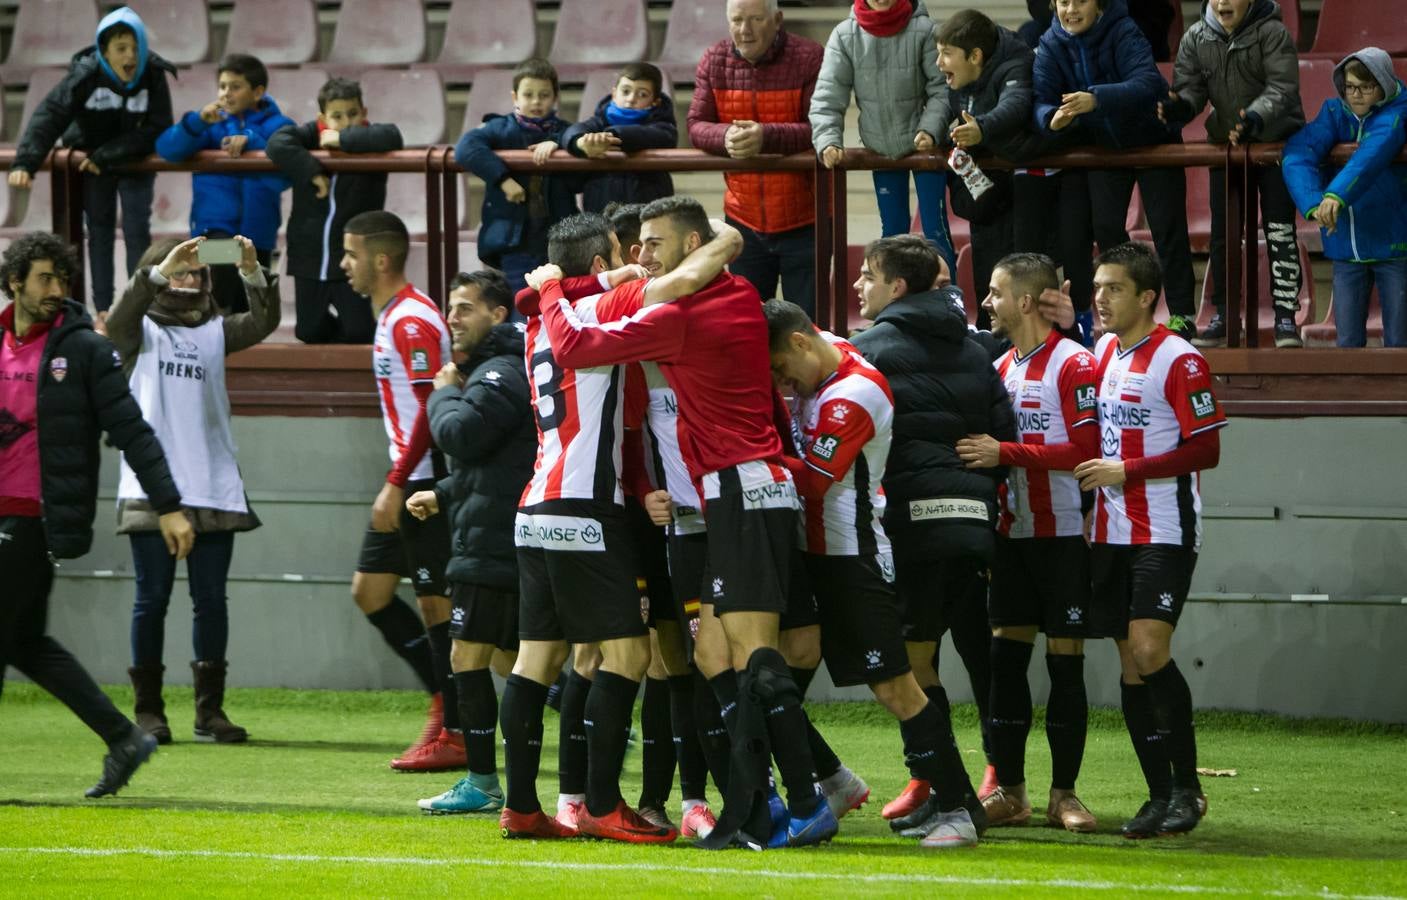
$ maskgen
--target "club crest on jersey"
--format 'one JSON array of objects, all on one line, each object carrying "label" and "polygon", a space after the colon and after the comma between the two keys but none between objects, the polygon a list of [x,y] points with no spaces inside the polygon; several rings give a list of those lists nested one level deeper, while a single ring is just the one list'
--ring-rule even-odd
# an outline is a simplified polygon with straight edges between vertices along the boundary
[{"label": "club crest on jersey", "polygon": [[1085,411],[1097,409],[1096,387],[1092,384],[1087,385],[1078,385],[1075,389],[1075,398],[1077,411]]},{"label": "club crest on jersey", "polygon": [[1216,412],[1216,402],[1211,390],[1202,390],[1189,393],[1189,400],[1194,417],[1200,420],[1212,417]]},{"label": "club crest on jersey", "polygon": [[430,370],[428,351],[421,349],[412,350],[410,368],[412,372],[422,373]]},{"label": "club crest on jersey", "polygon": [[66,357],[56,357],[51,360],[50,367],[51,377],[57,382],[63,382],[68,372],[68,362]]},{"label": "club crest on jersey", "polygon": [[832,460],[841,442],[838,436],[831,434],[819,435],[811,447],[812,454],[818,458],[828,462]]},{"label": "club crest on jersey", "polygon": [[1103,431],[1101,445],[1102,455],[1107,458],[1114,457],[1119,454],[1120,446],[1119,433],[1112,427],[1106,427]]}]

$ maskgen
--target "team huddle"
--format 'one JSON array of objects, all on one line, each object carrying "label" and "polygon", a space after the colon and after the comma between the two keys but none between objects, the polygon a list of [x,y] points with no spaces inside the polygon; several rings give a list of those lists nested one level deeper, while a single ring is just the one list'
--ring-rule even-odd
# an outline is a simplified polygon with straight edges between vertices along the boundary
[{"label": "team huddle", "polygon": [[[379,317],[373,354],[393,467],[375,505],[353,588],[359,605],[435,697],[424,735],[391,766],[411,770],[468,769],[458,784],[418,805],[432,813],[498,812],[505,838],[590,837],[648,844],[694,837],[703,848],[804,846],[828,840],[870,793],[808,720],[801,701],[821,658],[837,686],[866,685],[897,720],[910,784],[883,812],[895,831],[933,849],[974,845],[987,827],[1024,824],[1033,816],[1023,768],[1033,703],[1026,673],[1037,631],[1045,631],[1051,686],[1047,717],[1052,774],[1047,821],[1083,833],[1097,821],[1075,792],[1086,736],[1083,642],[1112,636],[1120,650],[1124,712],[1150,797],[1122,829],[1131,839],[1190,831],[1206,811],[1197,777],[1190,691],[1169,651],[1200,544],[1199,470],[1217,465],[1222,414],[1202,355],[1152,317],[1162,285],[1157,259],[1141,244],[1110,248],[1097,261],[1095,306],[1104,334],[1093,354],[1060,331],[1074,316],[1048,257],[1015,253],[996,265],[985,302],[994,331],[971,332],[939,252],[917,235],[871,243],[856,287],[869,327],[849,340],[817,329],[798,305],[770,299],[725,269],[742,237],[685,196],[565,218],[549,233],[548,258],[515,299],[495,271],[459,275],[451,285],[448,321],[402,275],[408,236],[395,215],[371,211],[347,223],[343,269]],[[949,629],[974,683],[989,766],[975,789],[954,740],[946,693],[935,672],[938,643]],[[640,682],[645,679],[644,793],[634,808],[621,796],[620,777]],[[561,709],[556,815],[538,800],[544,709],[551,702]],[[678,829],[664,810],[677,760],[683,804]],[[412,577],[425,624],[393,593],[401,575]],[[710,777],[724,803],[715,818],[704,791]],[[495,723],[501,730],[506,784],[498,779]],[[499,704],[489,672],[508,678]]]}]

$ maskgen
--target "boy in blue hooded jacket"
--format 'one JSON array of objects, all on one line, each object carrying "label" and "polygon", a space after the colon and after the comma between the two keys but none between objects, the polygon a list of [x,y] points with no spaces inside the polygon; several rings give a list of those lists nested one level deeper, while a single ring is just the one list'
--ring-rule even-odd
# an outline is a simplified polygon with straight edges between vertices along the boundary
[{"label": "boy in blue hooded jacket", "polygon": [[[246,150],[265,150],[268,138],[282,126],[297,124],[282,113],[273,98],[267,95],[268,71],[259,59],[247,54],[229,54],[221,61],[217,74],[218,98],[198,110],[187,112],[156,140],[156,150],[166,161],[185,161],[201,150],[221,149],[236,158]],[[280,194],[289,184],[282,175],[194,173],[190,225],[191,237],[229,238],[240,234],[254,242],[260,264],[269,268],[281,219]],[[242,312],[248,309],[242,281],[235,266],[215,266],[211,268],[214,298],[224,313]]]},{"label": "boy in blue hooded jacket", "polygon": [[92,279],[91,292],[100,329],[114,297],[114,249],[117,203],[121,201],[127,268],[132,273],[149,244],[155,173],[113,174],[110,167],[145,157],[153,151],[157,137],[172,123],[171,100],[165,75],[177,73],[174,66],[149,49],[145,27],[138,14],[124,6],[103,17],[97,28],[94,44],[74,54],[67,75],[49,93],[34,112],[17,147],[15,162],[8,176],[9,185],[24,190],[61,134],[66,145],[85,151],[84,205]]},{"label": "boy in blue hooded jacket", "polygon": [[[1282,164],[1287,187],[1306,220],[1320,224],[1325,255],[1333,261],[1333,307],[1338,346],[1361,347],[1366,345],[1366,325],[1370,293],[1376,283],[1382,308],[1384,346],[1407,347],[1407,165],[1393,163],[1407,140],[1407,92],[1394,74],[1391,58],[1380,48],[1368,47],[1349,55],[1334,68],[1333,78],[1339,97],[1325,101],[1317,117],[1286,142]],[[1327,158],[1336,143],[1355,142],[1359,145],[1345,165],[1335,170]]]}]

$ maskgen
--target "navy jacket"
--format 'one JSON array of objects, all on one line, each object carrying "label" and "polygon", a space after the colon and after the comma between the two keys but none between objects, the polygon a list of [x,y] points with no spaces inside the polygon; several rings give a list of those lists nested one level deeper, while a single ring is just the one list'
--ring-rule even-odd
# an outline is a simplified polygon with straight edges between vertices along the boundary
[{"label": "navy jacket", "polygon": [[[560,139],[561,146],[575,156],[586,157],[576,142],[586,133],[608,132],[621,139],[620,151],[632,153],[642,150],[677,147],[678,140],[674,106],[668,95],[662,95],[642,123],[629,125],[612,125],[605,114],[612,97],[608,95],[597,104],[594,116],[568,127]],[[670,173],[662,172],[612,172],[589,177],[584,188],[583,206],[586,211],[601,212],[610,201],[645,204],[653,200],[673,195],[674,189]]]}]

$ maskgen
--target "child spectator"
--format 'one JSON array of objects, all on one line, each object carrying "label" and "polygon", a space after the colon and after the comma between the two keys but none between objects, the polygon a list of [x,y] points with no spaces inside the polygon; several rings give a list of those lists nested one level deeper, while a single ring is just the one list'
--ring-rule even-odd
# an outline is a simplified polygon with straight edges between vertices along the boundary
[{"label": "child spectator", "polygon": [[155,173],[113,174],[110,167],[150,155],[160,134],[173,122],[166,74],[177,72],[173,65],[149,50],[144,22],[130,8],[120,7],[103,18],[97,28],[95,45],[75,53],[65,78],[55,86],[36,109],[16,149],[15,161],[7,179],[12,187],[29,189],[33,174],[62,134],[66,145],[85,151],[84,206],[92,278],[91,291],[100,331],[114,297],[114,250],[117,204],[120,197],[127,270],[132,273],[150,243],[150,221]]},{"label": "child spectator", "polygon": [[[647,63],[637,62],[624,66],[610,95],[600,100],[593,116],[568,127],[560,139],[561,146],[575,156],[598,159],[613,149],[629,153],[647,149],[677,147],[677,128],[673,102],[663,91],[663,78],[659,68]],[[585,184],[583,202],[584,211],[601,213],[611,201],[641,204],[674,194],[673,182],[669,172],[611,172],[590,177]]]},{"label": "child spectator", "polygon": [[385,153],[401,149],[404,141],[395,124],[369,124],[359,82],[334,77],[324,84],[318,94],[320,115],[304,125],[286,125],[269,137],[266,152],[292,183],[293,203],[287,230],[288,273],[294,278],[296,313],[295,336],[305,343],[371,343],[376,328],[369,299],[352,291],[339,263],[343,257],[342,234],[346,220],[364,211],[384,209],[387,179],[386,173],[327,173],[308,150],[335,149],[350,153]]},{"label": "child spectator", "polygon": [[[1371,289],[1377,287],[1382,310],[1384,346],[1407,347],[1407,165],[1392,163],[1404,148],[1407,92],[1395,76],[1389,55],[1377,47],[1367,47],[1348,56],[1336,66],[1332,76],[1340,98],[1327,100],[1314,120],[1289,139],[1283,153],[1283,168],[1288,189],[1306,219],[1320,224],[1325,255],[1333,261],[1333,307],[1338,346],[1362,348],[1366,343],[1366,325]],[[1326,164],[1335,143],[1358,142],[1358,147],[1344,166],[1333,172]]]},{"label": "child spectator", "polygon": [[[268,72],[258,58],[244,54],[229,54],[221,61],[217,74],[217,98],[199,110],[187,112],[157,139],[156,150],[165,160],[176,162],[187,160],[200,150],[224,149],[231,157],[238,157],[246,150],[265,150],[268,138],[281,127],[296,124],[281,112],[273,97],[267,96]],[[243,175],[200,173],[193,175],[191,235],[228,239],[239,233],[253,240],[260,264],[269,268],[281,219],[280,194],[289,184],[281,175],[257,174]],[[244,289],[235,266],[212,266],[213,296],[224,313],[248,311]]]},{"label": "child spectator", "polygon": [[[1208,100],[1212,109],[1206,123],[1208,139],[1213,144],[1284,140],[1304,125],[1304,115],[1299,93],[1298,55],[1275,0],[1215,0],[1206,5],[1202,18],[1189,28],[1178,49],[1170,98],[1162,104],[1165,121],[1180,126],[1199,114]],[[1275,343],[1277,347],[1302,347],[1295,322],[1302,276],[1295,230],[1295,210],[1279,166],[1257,167],[1264,234],[1267,242],[1275,312]],[[1210,171],[1210,267],[1214,315],[1194,344],[1204,347],[1225,345],[1225,263],[1224,168]]]},{"label": "child spectator", "polygon": [[[1036,126],[1056,133],[1073,128],[1069,138],[1076,144],[1096,144],[1114,150],[1180,141],[1179,133],[1159,120],[1156,106],[1169,90],[1156,66],[1148,41],[1128,14],[1125,0],[1056,0],[1056,18],[1041,39],[1033,70]],[[1125,223],[1133,186],[1137,181],[1163,270],[1168,311],[1174,315],[1168,326],[1188,338],[1194,337],[1194,283],[1185,207],[1186,180],[1182,168],[1092,169],[1087,175],[1090,219],[1095,240],[1103,251],[1128,242]],[[1062,228],[1085,229],[1084,211],[1072,203],[1064,212]],[[1079,297],[1077,307],[1083,308],[1087,301]]]},{"label": "child spectator", "polygon": [[484,181],[486,187],[478,239],[478,255],[485,264],[502,270],[514,293],[526,286],[523,275],[547,261],[547,231],[559,220],[577,212],[575,194],[580,188],[579,179],[565,176],[514,175],[494,150],[531,149],[538,164],[547,161],[569,124],[555,114],[559,91],[557,71],[546,59],[534,58],[521,63],[514,72],[512,92],[513,110],[509,115],[487,115],[483,124],[463,135],[454,151],[457,163]]},{"label": "child spectator", "polygon": [[[935,149],[945,115],[943,80],[937,66],[933,24],[921,0],[855,0],[850,16],[834,28],[829,38],[809,110],[813,145],[827,169],[842,161],[845,117],[853,90],[860,112],[859,125],[861,143],[869,150],[893,159]],[[916,169],[912,171],[924,235],[936,246],[952,270],[956,262],[945,211],[946,172]],[[872,174],[884,237],[911,232],[908,170],[873,170]]]}]

